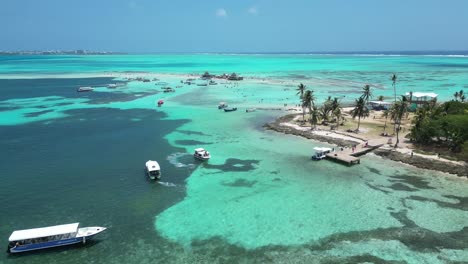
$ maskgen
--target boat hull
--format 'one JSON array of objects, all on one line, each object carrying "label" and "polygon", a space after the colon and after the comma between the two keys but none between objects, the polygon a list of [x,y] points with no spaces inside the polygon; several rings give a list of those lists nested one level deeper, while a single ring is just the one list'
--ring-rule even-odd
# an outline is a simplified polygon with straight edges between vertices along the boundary
[{"label": "boat hull", "polygon": [[204,156],[194,155],[194,158],[199,159],[197,160],[205,161],[210,159],[211,157],[212,156],[202,157]]},{"label": "boat hull", "polygon": [[88,240],[95,236],[97,234],[92,234],[94,235],[80,237],[70,238],[61,240],[45,242],[18,246],[9,249],[9,253],[18,253],[37,250],[50,248],[63,246],[67,246],[82,243],[84,244]]}]

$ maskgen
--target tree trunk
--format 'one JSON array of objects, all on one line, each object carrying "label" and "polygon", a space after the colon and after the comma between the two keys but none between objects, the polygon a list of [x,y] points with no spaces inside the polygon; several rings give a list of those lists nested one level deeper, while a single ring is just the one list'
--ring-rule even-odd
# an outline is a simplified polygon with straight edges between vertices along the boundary
[{"label": "tree trunk", "polygon": [[360,125],[360,120],[361,116],[359,116],[358,119],[358,124],[357,131],[359,131]]},{"label": "tree trunk", "polygon": [[397,139],[395,144],[394,148],[398,148],[397,147],[399,143],[399,137],[400,125],[401,121],[400,121],[398,126],[396,130]]}]

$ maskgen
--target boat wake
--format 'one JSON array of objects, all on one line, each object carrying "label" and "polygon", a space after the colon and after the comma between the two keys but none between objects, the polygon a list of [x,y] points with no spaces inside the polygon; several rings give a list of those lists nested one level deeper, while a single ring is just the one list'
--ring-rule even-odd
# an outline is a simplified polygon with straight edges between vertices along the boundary
[{"label": "boat wake", "polygon": [[181,153],[177,152],[179,153],[174,153],[168,156],[167,159],[168,161],[176,167],[179,168],[185,168],[183,167],[194,168],[195,166],[195,164],[191,163],[188,162],[193,161],[193,157],[191,154],[187,153]]},{"label": "boat wake", "polygon": [[167,187],[176,187],[177,185],[173,183],[167,182],[162,182],[158,181],[159,184]]}]

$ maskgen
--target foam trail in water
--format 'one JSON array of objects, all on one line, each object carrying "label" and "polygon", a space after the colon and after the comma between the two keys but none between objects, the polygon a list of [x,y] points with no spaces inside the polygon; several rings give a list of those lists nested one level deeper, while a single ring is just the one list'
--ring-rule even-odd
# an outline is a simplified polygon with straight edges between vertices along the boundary
[{"label": "foam trail in water", "polygon": [[181,168],[186,167],[193,168],[194,166],[194,164],[190,163],[185,164],[181,162],[178,160],[184,157],[192,156],[191,154],[187,153],[173,153],[167,157],[167,160],[176,167]]},{"label": "foam trail in water", "polygon": [[176,187],[177,185],[173,183],[167,182],[162,182],[158,181],[158,183],[164,186],[171,187]]}]

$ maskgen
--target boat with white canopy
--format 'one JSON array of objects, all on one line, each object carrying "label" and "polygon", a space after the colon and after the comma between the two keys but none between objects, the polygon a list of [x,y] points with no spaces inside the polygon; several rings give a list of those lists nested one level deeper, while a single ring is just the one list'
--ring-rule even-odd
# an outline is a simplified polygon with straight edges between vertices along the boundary
[{"label": "boat with white canopy", "polygon": [[149,178],[153,180],[156,180],[161,178],[161,172],[159,163],[157,161],[149,160],[145,163],[145,164],[147,172]]},{"label": "boat with white canopy", "polygon": [[46,227],[14,231],[9,237],[8,252],[11,253],[16,253],[42,249],[70,245],[80,243],[84,244],[85,242],[106,229],[105,227],[88,227],[80,228],[78,223],[71,223],[73,224],[68,224]]},{"label": "boat with white canopy", "polygon": [[315,147],[314,149],[316,152],[312,157],[313,160],[321,160],[325,158],[326,158],[326,154],[332,152],[332,148],[324,147]]},{"label": "boat with white canopy", "polygon": [[210,159],[211,157],[210,153],[203,148],[197,148],[196,150],[195,148],[194,157],[196,158],[203,161]]}]

